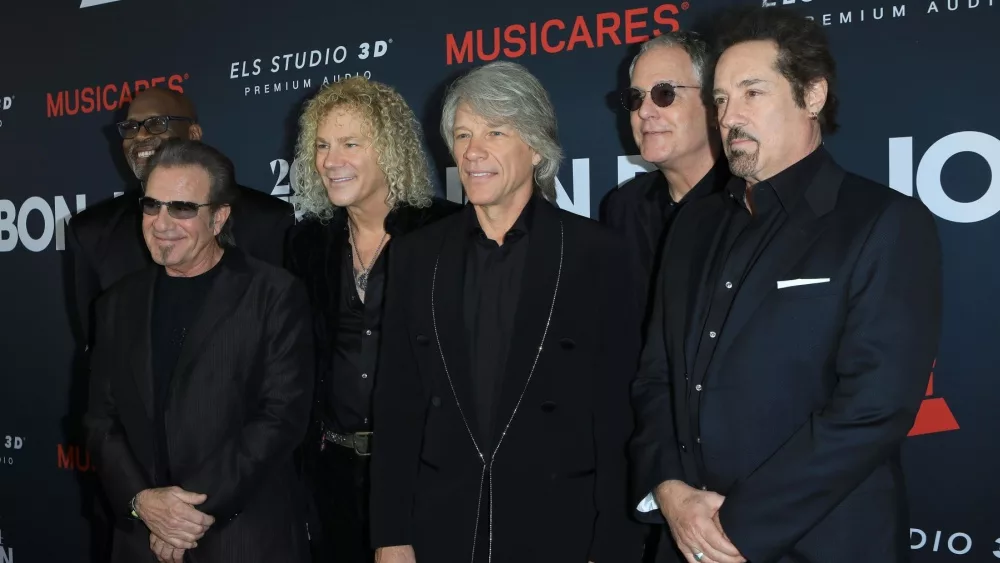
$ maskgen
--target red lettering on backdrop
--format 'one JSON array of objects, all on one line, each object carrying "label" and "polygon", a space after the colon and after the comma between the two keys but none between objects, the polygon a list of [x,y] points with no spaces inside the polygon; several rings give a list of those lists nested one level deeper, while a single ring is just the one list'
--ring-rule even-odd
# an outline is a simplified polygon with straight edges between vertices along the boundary
[{"label": "red lettering on backdrop", "polygon": [[92,113],[95,108],[95,95],[94,88],[90,87],[86,87],[81,92],[81,104],[80,111],[86,114]]},{"label": "red lettering on backdrop", "polygon": [[[621,24],[620,16],[617,13],[611,12],[597,14],[597,47],[604,47],[604,36],[606,35],[610,38],[614,45],[622,45],[617,32]],[[611,25],[605,25],[607,20],[611,20]]]},{"label": "red lettering on backdrop", "polygon": [[936,365],[936,358],[933,363],[924,399],[921,404],[913,425],[907,436],[913,436],[950,431],[959,429],[958,423],[943,397],[933,397],[934,393],[933,383],[934,379],[933,369]]},{"label": "red lettering on backdrop", "polygon": [[134,85],[134,89],[136,96],[141,91],[149,88],[149,82],[146,80],[136,80]]},{"label": "red lettering on backdrop", "polygon": [[654,29],[653,34],[655,37],[669,32],[676,31],[680,29],[679,21],[675,18],[665,16],[663,12],[668,12],[672,15],[676,15],[680,12],[675,4],[665,4],[656,8],[654,12],[654,23],[664,26],[669,26],[669,29],[663,31],[659,29]]},{"label": "red lettering on backdrop", "polygon": [[119,98],[119,105],[122,106],[132,101],[132,95],[131,90],[127,82],[122,84],[122,86]]},{"label": "red lettering on backdrop", "polygon": [[48,118],[62,116],[64,111],[64,92],[57,92],[55,100],[50,92],[46,94],[46,110]]},{"label": "red lettering on backdrop", "polygon": [[117,92],[117,87],[113,84],[108,84],[104,89],[103,94],[103,98],[104,106],[107,110],[112,111],[117,109],[118,105],[117,101],[113,100],[109,102],[108,97],[108,92]]},{"label": "red lettering on backdrop", "polygon": [[497,58],[500,53],[500,28],[494,28],[493,32],[494,42],[494,47],[492,52],[487,55],[484,51],[484,37],[483,30],[476,30],[477,44],[477,51],[480,60],[488,62]]},{"label": "red lettering on backdrop", "polygon": [[473,36],[472,31],[466,31],[460,49],[456,43],[455,38],[451,33],[446,35],[447,65],[457,63],[472,62],[473,58]]},{"label": "red lettering on backdrop", "polygon": [[550,27],[557,27],[564,30],[566,25],[560,20],[556,19],[552,19],[547,21],[542,27],[541,35],[542,45],[544,50],[549,53],[557,53],[563,50],[566,41],[560,40],[555,46],[549,44],[548,37],[548,31]]},{"label": "red lettering on backdrop", "polygon": [[178,74],[173,74],[175,75],[171,75],[168,81],[168,88],[179,93],[184,93],[183,87],[181,84],[185,78]]},{"label": "red lettering on backdrop", "polygon": [[156,77],[158,78],[153,78],[150,83],[150,87],[155,89],[158,85],[166,82],[166,78],[164,77]]},{"label": "red lettering on backdrop", "polygon": [[[526,50],[526,42],[522,37],[525,33],[524,25],[516,24],[506,28],[504,37],[506,42],[510,44],[519,46],[517,50],[514,50],[509,47],[505,48],[504,51],[505,56],[512,58],[517,58],[523,55]],[[514,32],[520,35],[518,36],[514,36]]]},{"label": "red lettering on backdrop", "polygon": [[530,55],[537,55],[537,22],[531,22],[530,27]]},{"label": "red lettering on backdrop", "polygon": [[631,44],[641,42],[650,38],[645,35],[639,36],[633,35],[633,31],[646,27],[646,22],[642,21],[636,22],[632,20],[634,16],[646,14],[649,10],[646,8],[638,8],[634,9],[629,9],[625,11],[626,44]]},{"label": "red lettering on backdrop", "polygon": [[594,48],[594,43],[587,25],[586,21],[583,16],[577,16],[573,29],[571,33],[567,50],[572,51],[575,45],[581,41],[585,42],[588,48]]}]

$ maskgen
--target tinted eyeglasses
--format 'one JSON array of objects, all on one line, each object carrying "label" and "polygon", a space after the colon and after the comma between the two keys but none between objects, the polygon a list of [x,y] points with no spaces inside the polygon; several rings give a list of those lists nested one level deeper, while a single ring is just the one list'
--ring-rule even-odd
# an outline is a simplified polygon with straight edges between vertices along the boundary
[{"label": "tinted eyeglasses", "polygon": [[199,208],[212,205],[211,203],[205,203],[201,204],[183,201],[174,201],[164,202],[148,197],[141,197],[139,200],[143,213],[150,216],[155,216],[159,214],[161,207],[165,206],[170,216],[176,219],[191,219],[198,215]]},{"label": "tinted eyeglasses", "polygon": [[689,86],[675,85],[668,83],[657,83],[651,90],[646,91],[633,87],[628,88],[622,91],[621,96],[621,103],[629,112],[639,110],[648,91],[654,104],[660,107],[668,107],[676,100],[676,88],[687,88],[698,89],[698,86]]},{"label": "tinted eyeglasses", "polygon": [[140,122],[132,120],[123,121],[116,124],[119,133],[123,139],[129,139],[133,138],[138,134],[140,127],[144,127],[150,135],[159,135],[165,133],[169,126],[169,121],[186,121],[193,122],[193,118],[181,116],[152,116]]}]

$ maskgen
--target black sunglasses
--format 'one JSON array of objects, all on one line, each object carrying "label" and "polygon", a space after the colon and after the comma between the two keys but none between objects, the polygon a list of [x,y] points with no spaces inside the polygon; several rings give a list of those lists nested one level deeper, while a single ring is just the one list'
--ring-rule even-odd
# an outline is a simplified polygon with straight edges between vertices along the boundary
[{"label": "black sunglasses", "polygon": [[654,104],[660,107],[668,107],[676,100],[676,88],[689,88],[696,89],[700,87],[696,86],[690,86],[674,85],[666,82],[654,85],[651,90],[645,91],[634,87],[630,87],[622,91],[621,96],[621,102],[624,107],[631,112],[639,109],[647,92],[649,93]]},{"label": "black sunglasses", "polygon": [[169,121],[186,121],[193,122],[193,118],[181,116],[152,116],[140,122],[133,120],[128,120],[120,122],[116,124],[119,133],[123,139],[129,139],[133,138],[138,134],[140,127],[144,127],[150,135],[159,135],[165,133],[169,126]]},{"label": "black sunglasses", "polygon": [[159,214],[161,207],[165,206],[170,216],[176,219],[191,219],[198,215],[199,208],[212,205],[211,203],[200,204],[191,202],[181,201],[174,201],[164,202],[148,197],[141,197],[139,200],[143,213],[150,216],[155,216]]}]

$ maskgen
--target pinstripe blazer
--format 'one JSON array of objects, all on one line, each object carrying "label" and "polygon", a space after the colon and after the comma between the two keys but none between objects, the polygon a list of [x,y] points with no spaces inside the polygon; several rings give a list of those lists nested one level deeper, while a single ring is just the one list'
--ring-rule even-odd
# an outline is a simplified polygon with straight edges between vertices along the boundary
[{"label": "pinstripe blazer", "polygon": [[[208,500],[196,508],[217,518],[215,523],[185,559],[194,562],[301,562],[307,557],[306,529],[299,510],[302,492],[292,461],[292,450],[301,442],[307,426],[314,378],[313,341],[306,289],[290,273],[230,248],[230,259],[221,262],[203,307],[183,344],[165,401],[164,420],[172,483],[188,491],[207,494]],[[117,516],[113,561],[155,561],[149,549],[149,532],[142,523],[129,518],[129,502],[135,494],[154,485],[153,373],[151,366],[151,316],[154,284],[159,266],[151,265],[114,284],[97,303],[89,408],[86,418],[91,453]]]}]

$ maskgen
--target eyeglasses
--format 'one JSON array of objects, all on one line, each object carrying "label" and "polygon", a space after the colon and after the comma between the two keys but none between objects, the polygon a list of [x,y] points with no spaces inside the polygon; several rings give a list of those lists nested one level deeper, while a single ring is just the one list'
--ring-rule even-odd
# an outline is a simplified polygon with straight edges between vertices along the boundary
[{"label": "eyeglasses", "polygon": [[191,219],[198,215],[199,208],[212,205],[211,203],[205,203],[201,204],[183,201],[174,201],[164,202],[148,197],[141,197],[139,200],[143,213],[150,216],[155,216],[159,214],[161,207],[165,206],[170,216],[176,219]]},{"label": "eyeglasses", "polygon": [[160,135],[167,131],[170,121],[186,121],[193,122],[193,118],[181,116],[152,116],[140,122],[133,120],[128,120],[117,123],[117,128],[119,133],[123,139],[129,139],[133,138],[138,134],[140,126],[145,128],[150,135]]},{"label": "eyeglasses", "polygon": [[668,107],[676,100],[676,88],[687,88],[698,89],[698,86],[690,86],[674,85],[666,82],[654,85],[651,90],[646,91],[633,87],[628,88],[622,91],[621,96],[621,102],[624,107],[631,112],[639,109],[647,92],[651,95],[652,102],[660,107]]}]

